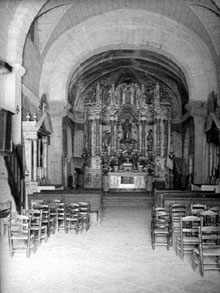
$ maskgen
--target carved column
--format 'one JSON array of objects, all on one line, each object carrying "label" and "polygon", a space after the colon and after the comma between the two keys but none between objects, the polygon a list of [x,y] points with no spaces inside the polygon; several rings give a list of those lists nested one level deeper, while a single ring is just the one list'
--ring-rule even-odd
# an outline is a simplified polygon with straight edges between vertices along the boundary
[{"label": "carved column", "polygon": [[161,120],[157,113],[154,119],[154,127],[153,132],[154,130],[154,153],[156,156],[160,156],[161,154],[161,128],[160,130],[161,125],[160,122]]},{"label": "carved column", "polygon": [[164,148],[165,138],[165,134],[164,121],[165,121],[164,119],[160,119],[160,147],[161,157],[164,157]]},{"label": "carved column", "polygon": [[89,112],[88,118],[88,122],[87,126],[88,124],[87,131],[87,141],[88,149],[92,154],[92,147],[93,131],[93,119],[92,114],[91,116]]},{"label": "carved column", "polygon": [[33,181],[37,181],[37,138],[34,138],[33,141]]},{"label": "carved column", "polygon": [[25,155],[26,171],[27,174],[26,181],[31,182],[32,180],[32,172],[33,174],[32,169],[32,139],[28,138],[24,138],[24,147]]},{"label": "carved column", "polygon": [[49,137],[45,136],[42,138],[43,148],[43,170],[45,181],[45,183],[47,183],[48,173],[48,138]]},{"label": "carved column", "polygon": [[139,121],[136,125],[137,129],[137,149],[140,150],[140,126]]},{"label": "carved column", "polygon": [[9,102],[10,108],[11,111],[15,113],[14,117],[13,115],[12,136],[14,144],[20,144],[22,143],[21,138],[21,116],[22,112],[21,107],[22,109],[21,100],[21,80],[23,75],[25,74],[26,70],[22,65],[18,64],[14,64],[13,67],[13,71],[9,74],[7,76],[5,96],[5,101]]},{"label": "carved column", "polygon": [[118,124],[118,119],[116,115],[114,117],[114,150],[118,150],[118,130],[117,132]]},{"label": "carved column", "polygon": [[146,118],[144,117],[142,117],[141,120],[142,131],[141,136],[141,151],[145,156],[145,146],[146,132],[146,128],[145,130],[146,126]]},{"label": "carved column", "polygon": [[96,126],[96,154],[100,153],[100,118],[98,117],[97,116],[95,120]]},{"label": "carved column", "polygon": [[111,138],[110,151],[111,153],[114,149],[114,142],[115,138],[114,127],[114,116],[111,116],[110,119],[110,124]]},{"label": "carved column", "polygon": [[168,119],[164,119],[163,121],[164,133],[164,157],[167,157],[168,153],[168,138],[169,132]]},{"label": "carved column", "polygon": [[186,105],[186,108],[194,119],[194,161],[193,159],[194,165],[194,183],[196,184],[200,184],[204,183],[207,177],[207,167],[205,163],[205,135],[204,130],[206,114],[206,104],[205,102],[197,101],[191,101],[190,103]]}]

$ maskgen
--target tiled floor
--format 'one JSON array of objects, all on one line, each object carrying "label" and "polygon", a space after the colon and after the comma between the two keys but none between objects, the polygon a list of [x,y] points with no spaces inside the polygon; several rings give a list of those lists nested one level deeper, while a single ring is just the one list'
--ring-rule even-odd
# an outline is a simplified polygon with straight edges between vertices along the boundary
[{"label": "tiled floor", "polygon": [[188,256],[183,262],[176,256],[173,248],[167,251],[165,247],[157,247],[153,252],[150,242],[150,223],[151,209],[144,207],[127,207],[121,208],[109,207],[104,210],[103,222],[100,227],[93,225],[88,232],[76,235],[74,233],[66,234],[62,231],[52,235],[46,243],[42,243],[37,252],[27,259],[24,254],[16,254],[12,260],[9,256],[6,236],[1,242],[1,292],[6,293],[63,292],[117,292],[124,293],[133,292],[184,293],[189,292],[209,293],[220,292],[220,274],[216,272],[208,272],[203,279],[198,273],[192,270],[191,262]]}]

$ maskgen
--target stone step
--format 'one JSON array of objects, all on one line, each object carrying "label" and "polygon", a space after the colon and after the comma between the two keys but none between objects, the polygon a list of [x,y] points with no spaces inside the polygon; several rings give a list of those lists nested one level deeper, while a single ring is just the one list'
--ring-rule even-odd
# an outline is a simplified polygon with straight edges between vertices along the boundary
[{"label": "stone step", "polygon": [[153,197],[149,196],[124,196],[117,195],[113,196],[103,196],[102,200],[103,206],[103,207],[116,206],[145,206],[152,207],[153,201]]}]

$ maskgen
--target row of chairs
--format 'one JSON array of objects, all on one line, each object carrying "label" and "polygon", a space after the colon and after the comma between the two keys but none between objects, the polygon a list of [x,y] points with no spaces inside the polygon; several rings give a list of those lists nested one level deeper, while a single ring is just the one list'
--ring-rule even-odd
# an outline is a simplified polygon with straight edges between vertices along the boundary
[{"label": "row of chairs", "polygon": [[205,212],[200,212],[200,216],[190,216],[180,217],[180,232],[177,236],[176,243],[176,254],[180,255],[181,259],[184,259],[184,255],[187,253],[193,253],[193,269],[199,268],[201,276],[204,276],[204,272],[210,270],[216,270],[220,272],[220,224],[216,217],[215,212],[209,211],[203,211]]},{"label": "row of chairs", "polygon": [[[176,203],[169,206],[169,208],[159,207],[153,207],[152,213],[151,232],[152,247],[154,250],[156,245],[165,245],[168,250],[170,246],[172,246],[176,236],[176,254],[180,256],[183,260],[185,253],[193,253],[193,266],[195,270],[198,266],[199,267],[201,275],[204,276],[204,270],[220,270],[220,216],[219,207],[206,208],[208,206],[201,204],[184,205]],[[208,265],[204,259],[209,257]]]},{"label": "row of chairs", "polygon": [[23,210],[22,215],[14,214],[11,213],[8,217],[8,234],[10,255],[13,256],[16,251],[20,252],[25,251],[28,258],[30,255],[31,251],[36,252],[37,248],[43,240],[47,241],[50,235],[63,229],[67,233],[74,229],[77,234],[79,231],[88,230],[90,225],[90,211],[88,202],[83,202],[66,204],[58,200],[52,200],[48,202],[41,200],[33,200],[29,210]]},{"label": "row of chairs", "polygon": [[67,204],[57,199],[47,202],[40,200],[31,200],[31,209],[42,210],[43,218],[47,222],[48,230],[48,234],[53,233],[57,230],[65,230],[67,234],[69,231],[73,230],[77,233],[84,230],[88,230],[90,226],[90,205],[86,202],[79,202],[75,203],[75,202]]}]

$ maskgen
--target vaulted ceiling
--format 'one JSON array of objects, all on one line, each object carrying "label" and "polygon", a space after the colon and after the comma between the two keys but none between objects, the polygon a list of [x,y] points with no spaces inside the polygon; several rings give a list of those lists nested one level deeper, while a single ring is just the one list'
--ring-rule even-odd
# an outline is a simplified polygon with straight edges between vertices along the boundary
[{"label": "vaulted ceiling", "polygon": [[[73,1],[67,0],[50,0],[45,2],[35,19],[37,23],[39,32],[39,48],[42,58],[47,58],[48,53],[55,45],[58,39],[68,33],[71,40],[71,30],[79,25],[82,30],[87,31],[86,23],[89,19],[94,26],[94,35],[99,25],[96,20],[95,16],[106,15],[106,21],[110,22],[108,12],[113,12],[118,13],[118,19],[117,23],[113,22],[112,26],[120,25],[120,13],[121,9],[125,9],[129,10],[133,9],[138,11],[145,10],[151,13],[159,14],[179,24],[183,25],[193,38],[197,38],[202,41],[212,54],[214,61],[220,54],[220,24],[219,17],[220,15],[219,0],[188,0],[184,1],[180,0],[159,0],[155,1],[147,0],[98,0],[94,1],[78,0]],[[126,44],[121,49],[112,47],[103,52],[95,54],[95,53],[79,63],[69,75],[68,82],[68,98],[72,105],[76,104],[77,100],[81,98],[88,88],[97,82],[110,76],[115,76],[115,84],[122,75],[135,76],[138,83],[142,83],[144,79],[151,80],[153,84],[158,81],[164,84],[169,88],[173,90],[175,94],[181,97],[183,106],[187,103],[189,95],[189,86],[184,72],[175,62],[168,57],[153,50],[139,48],[138,43],[135,49],[126,48]],[[58,56],[62,50],[61,46],[57,46],[54,56]],[[179,28],[170,28],[177,37],[179,33]],[[139,19],[134,17],[133,22],[139,23]]]},{"label": "vaulted ceiling", "polygon": [[75,100],[79,99],[84,96],[87,91],[91,87],[98,82],[102,85],[106,85],[110,87],[112,83],[116,87],[119,82],[136,83],[140,85],[144,84],[151,89],[158,83],[163,85],[171,90],[176,97],[181,96],[183,105],[188,101],[188,92],[187,83],[184,74],[178,66],[166,57],[155,52],[144,50],[111,50],[93,56],[88,59],[75,70],[71,78],[69,89],[69,98],[72,103],[76,105]]}]

